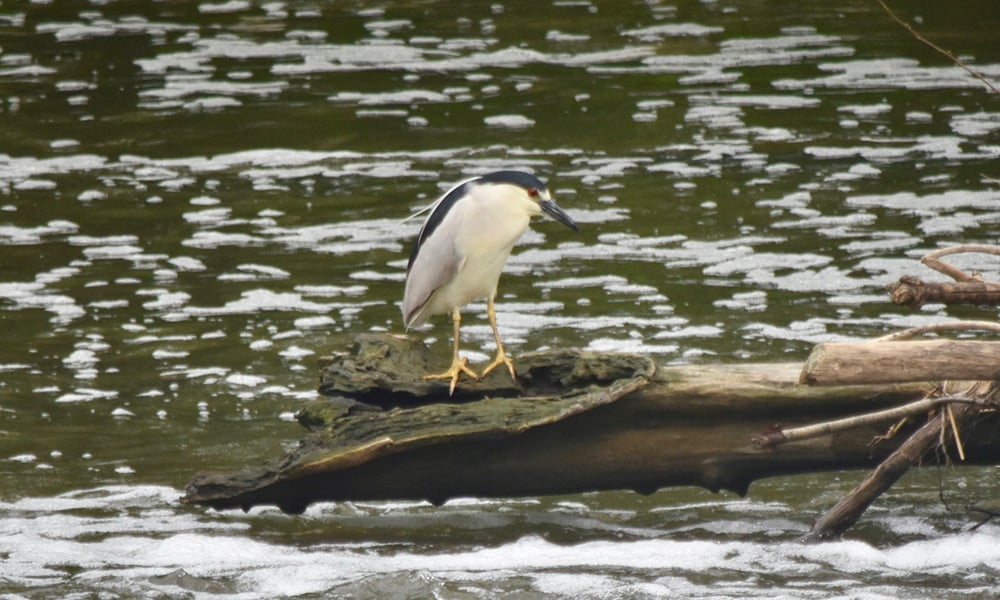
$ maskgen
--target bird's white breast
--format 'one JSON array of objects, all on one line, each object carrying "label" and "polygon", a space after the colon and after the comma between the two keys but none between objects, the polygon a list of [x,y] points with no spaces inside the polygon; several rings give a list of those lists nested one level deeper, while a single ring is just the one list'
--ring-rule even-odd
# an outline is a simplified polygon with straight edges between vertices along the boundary
[{"label": "bird's white breast", "polygon": [[453,240],[455,253],[460,257],[460,266],[455,276],[435,292],[429,303],[427,314],[445,313],[477,299],[495,296],[499,278],[513,247],[527,229],[532,216],[540,213],[537,203],[527,198],[524,192],[511,186],[501,185],[483,185],[473,189],[470,197],[454,208],[447,218],[456,220],[452,229],[455,233]]},{"label": "bird's white breast", "polygon": [[[458,228],[459,234],[455,236],[455,251],[464,259],[461,268],[455,278],[448,287],[453,290],[440,290],[450,297],[449,305],[460,306],[476,299],[491,296],[496,293],[497,282],[514,246],[528,228],[531,219],[530,208],[513,193],[508,197],[498,198],[495,194],[473,194],[459,216],[462,221]],[[507,188],[511,186],[491,186]]]}]

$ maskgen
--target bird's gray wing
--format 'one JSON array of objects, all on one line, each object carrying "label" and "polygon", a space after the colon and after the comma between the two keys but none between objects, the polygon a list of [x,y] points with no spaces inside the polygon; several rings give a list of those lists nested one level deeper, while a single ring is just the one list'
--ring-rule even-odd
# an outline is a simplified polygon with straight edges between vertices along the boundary
[{"label": "bird's gray wing", "polygon": [[457,274],[463,262],[455,248],[454,239],[463,211],[457,207],[459,202],[467,193],[476,177],[459,183],[448,191],[430,207],[431,212],[418,235],[412,250],[407,267],[407,276],[402,309],[406,328],[422,324],[431,315],[422,311],[438,288],[444,285]]},{"label": "bird's gray wing", "polygon": [[404,294],[402,310],[406,327],[417,326],[425,322],[429,314],[421,314],[421,310],[429,301],[434,293],[454,277],[461,268],[464,261],[455,249],[454,240],[449,236],[432,236],[422,243],[408,270]]}]

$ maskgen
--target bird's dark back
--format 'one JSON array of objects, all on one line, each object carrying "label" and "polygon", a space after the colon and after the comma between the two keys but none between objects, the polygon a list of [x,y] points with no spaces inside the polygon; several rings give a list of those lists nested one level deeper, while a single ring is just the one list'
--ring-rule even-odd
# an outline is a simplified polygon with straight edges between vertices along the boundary
[{"label": "bird's dark back", "polygon": [[425,222],[418,235],[410,254],[406,270],[408,274],[419,251],[424,242],[442,222],[445,217],[458,200],[467,193],[469,185],[474,183],[475,179],[461,184],[450,190],[439,202],[432,211]]}]

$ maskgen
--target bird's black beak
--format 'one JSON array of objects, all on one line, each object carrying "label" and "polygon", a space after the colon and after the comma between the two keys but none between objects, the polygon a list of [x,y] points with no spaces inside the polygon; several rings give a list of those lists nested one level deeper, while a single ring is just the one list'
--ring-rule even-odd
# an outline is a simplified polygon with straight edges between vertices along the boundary
[{"label": "bird's black beak", "polygon": [[575,231],[579,232],[579,227],[576,223],[570,216],[551,200],[544,200],[539,203],[542,211],[547,215],[551,217],[555,220],[569,227]]}]

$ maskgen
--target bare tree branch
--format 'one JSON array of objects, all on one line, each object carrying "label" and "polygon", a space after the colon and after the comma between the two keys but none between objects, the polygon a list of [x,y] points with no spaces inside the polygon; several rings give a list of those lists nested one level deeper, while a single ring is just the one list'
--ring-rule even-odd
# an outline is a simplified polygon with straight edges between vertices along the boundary
[{"label": "bare tree branch", "polygon": [[981,253],[995,255],[1000,255],[1000,247],[992,245],[988,245],[969,244],[948,247],[939,249],[929,253],[922,258],[921,262],[928,267],[948,276],[959,282],[972,280],[977,277],[967,274],[959,268],[944,262],[939,259],[948,255],[964,253]]},{"label": "bare tree branch", "polygon": [[877,0],[890,17],[907,30],[918,40],[948,58],[956,65],[966,71],[984,84],[994,93],[1000,95],[1000,90],[991,83],[982,73],[971,68],[958,59],[953,53],[937,45],[924,37],[920,34],[908,23],[903,20],[892,11],[883,0]]},{"label": "bare tree branch", "polygon": [[908,329],[892,333],[875,339],[874,342],[880,342],[901,341],[929,333],[936,333],[944,331],[963,331],[980,330],[1000,333],[1000,323],[989,321],[955,321],[935,323]]},{"label": "bare tree branch", "polygon": [[[762,449],[785,443],[810,439],[858,427],[876,425],[885,421],[901,419],[926,413],[942,404],[947,408],[953,431],[957,440],[958,428],[949,405],[953,403],[976,405],[982,407],[990,407],[992,401],[988,398],[982,398],[959,394],[936,396],[929,394],[926,398],[897,407],[843,418],[811,425],[785,429],[779,429],[754,437],[751,441],[755,448]],[[959,444],[960,459],[965,460],[964,448]]]}]

